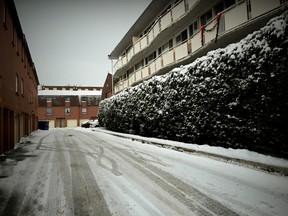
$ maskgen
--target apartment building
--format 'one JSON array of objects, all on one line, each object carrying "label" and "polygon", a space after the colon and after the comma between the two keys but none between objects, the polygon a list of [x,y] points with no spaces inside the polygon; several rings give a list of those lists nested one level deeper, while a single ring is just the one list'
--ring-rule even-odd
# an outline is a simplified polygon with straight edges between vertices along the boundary
[{"label": "apartment building", "polygon": [[242,38],[265,25],[270,19],[287,9],[287,0],[217,0],[213,1],[201,0],[153,0],[114,49],[108,57],[114,61],[114,65],[113,69],[115,78],[119,78],[119,81],[113,86],[116,93],[130,86],[133,86],[153,76],[166,73],[175,67],[187,64],[204,55],[211,50],[227,46],[228,44],[239,41]]},{"label": "apartment building", "polygon": [[37,87],[39,84],[37,73],[31,56],[27,42],[23,33],[19,18],[13,0],[0,0],[0,17],[1,21],[0,30],[0,155],[14,148],[14,144],[20,141],[21,137],[28,135],[38,127],[38,106]]},{"label": "apartment building", "polygon": [[39,89],[38,94],[39,108],[38,106],[39,121],[49,121],[49,128],[70,127],[75,127],[80,126],[82,122],[89,120],[96,119],[98,114],[98,109],[99,103],[101,99],[102,89],[101,87],[73,86],[43,86]]}]

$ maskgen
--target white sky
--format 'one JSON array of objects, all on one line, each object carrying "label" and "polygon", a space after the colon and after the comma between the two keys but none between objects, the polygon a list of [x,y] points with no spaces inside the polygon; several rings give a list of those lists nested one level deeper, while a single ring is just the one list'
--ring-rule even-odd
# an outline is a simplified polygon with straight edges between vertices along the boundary
[{"label": "white sky", "polygon": [[111,71],[111,62],[107,57],[146,8],[152,0],[67,0],[14,0],[23,31],[26,37],[33,60],[35,64],[39,79],[40,84],[49,85],[67,85],[94,86],[103,86],[107,73]]}]

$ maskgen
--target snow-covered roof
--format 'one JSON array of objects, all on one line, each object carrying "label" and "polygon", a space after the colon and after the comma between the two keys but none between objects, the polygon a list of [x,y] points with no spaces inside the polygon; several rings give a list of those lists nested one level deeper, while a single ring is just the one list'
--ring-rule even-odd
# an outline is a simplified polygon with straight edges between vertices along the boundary
[{"label": "snow-covered roof", "polygon": [[48,96],[65,95],[70,95],[81,96],[96,95],[100,95],[101,97],[102,91],[98,91],[84,90],[76,90],[78,91],[70,90],[39,90],[38,93],[39,96]]}]

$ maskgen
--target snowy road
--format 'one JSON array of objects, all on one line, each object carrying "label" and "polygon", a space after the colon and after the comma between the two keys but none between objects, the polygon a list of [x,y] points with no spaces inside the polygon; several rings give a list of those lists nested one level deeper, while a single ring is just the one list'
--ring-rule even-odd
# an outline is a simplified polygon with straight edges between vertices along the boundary
[{"label": "snowy road", "polygon": [[286,215],[288,211],[288,177],[274,175],[256,170],[211,159],[200,155],[183,153],[114,136],[98,131],[92,131],[88,129],[76,128],[74,129],[55,129],[48,131],[37,131],[28,139],[32,144],[20,145],[16,152],[0,162],[0,215],[118,215],[122,216],[133,215],[166,215],[268,215]]}]

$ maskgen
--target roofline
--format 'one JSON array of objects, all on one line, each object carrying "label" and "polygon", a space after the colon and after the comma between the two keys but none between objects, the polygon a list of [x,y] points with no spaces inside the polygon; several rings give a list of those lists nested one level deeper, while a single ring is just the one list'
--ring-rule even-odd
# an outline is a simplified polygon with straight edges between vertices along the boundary
[{"label": "roofline", "polygon": [[175,0],[160,0],[162,1],[156,0],[152,0],[152,1],[136,21],[124,36],[114,49],[108,56],[109,59],[118,59],[118,58],[124,50],[128,48],[132,43],[132,37],[137,36],[143,32],[143,26],[147,27],[148,26],[154,21],[155,17],[161,13],[169,3],[173,2]]},{"label": "roofline", "polygon": [[91,88],[102,89],[102,87],[98,86],[89,86],[73,85],[41,85],[42,88],[76,88],[80,89]]}]

